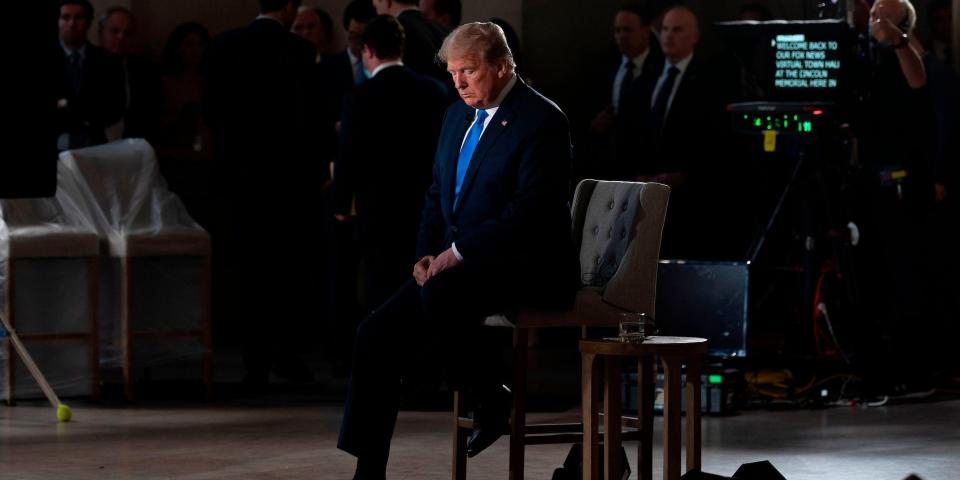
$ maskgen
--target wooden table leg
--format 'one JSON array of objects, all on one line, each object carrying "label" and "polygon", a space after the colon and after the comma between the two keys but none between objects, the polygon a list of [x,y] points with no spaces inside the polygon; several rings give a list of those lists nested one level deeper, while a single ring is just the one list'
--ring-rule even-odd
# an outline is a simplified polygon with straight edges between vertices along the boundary
[{"label": "wooden table leg", "polygon": [[581,377],[582,395],[581,401],[583,432],[582,475],[583,480],[598,480],[600,476],[598,460],[599,456],[599,432],[598,425],[599,417],[596,408],[598,402],[597,395],[598,390],[594,380],[598,377],[594,376],[596,355],[588,353],[582,353]]},{"label": "wooden table leg", "polygon": [[663,403],[664,435],[663,447],[664,451],[664,480],[679,480],[681,476],[681,464],[680,460],[681,446],[681,424],[680,400],[681,390],[680,386],[681,372],[681,359],[676,357],[662,357],[664,369],[664,399]]},{"label": "wooden table leg", "polygon": [[642,480],[652,480],[652,462],[654,395],[655,378],[654,359],[650,357],[640,357],[638,364],[637,406],[638,418],[640,425],[640,438],[638,450],[638,468],[637,479]]},{"label": "wooden table leg", "polygon": [[614,356],[608,356],[604,357],[605,369],[604,420],[604,480],[616,480],[620,478],[622,471],[620,451],[621,447],[621,399],[620,395],[621,371],[621,358]]},{"label": "wooden table leg", "polygon": [[686,374],[686,394],[687,398],[686,421],[686,466],[688,471],[701,469],[701,386],[699,358],[694,355],[687,359]]},{"label": "wooden table leg", "polygon": [[453,399],[454,435],[454,439],[452,465],[452,480],[466,480],[466,450],[467,438],[470,431],[460,426],[461,418],[463,411],[463,399],[459,391],[455,391]]}]

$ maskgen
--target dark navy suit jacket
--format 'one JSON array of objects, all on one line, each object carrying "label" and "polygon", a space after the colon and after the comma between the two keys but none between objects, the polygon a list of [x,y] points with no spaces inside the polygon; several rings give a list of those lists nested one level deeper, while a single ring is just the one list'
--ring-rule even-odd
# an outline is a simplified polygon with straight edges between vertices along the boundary
[{"label": "dark navy suit jacket", "polygon": [[518,79],[490,121],[478,144],[463,181],[459,200],[454,207],[454,187],[458,155],[465,134],[475,115],[474,109],[459,101],[447,108],[435,157],[432,183],[427,192],[418,242],[418,257],[439,254],[454,242],[465,261],[500,269],[512,278],[523,278],[530,288],[531,300],[540,292],[565,305],[578,285],[579,266],[571,238],[571,222],[568,198],[571,178],[572,152],[567,118],[557,106]]}]

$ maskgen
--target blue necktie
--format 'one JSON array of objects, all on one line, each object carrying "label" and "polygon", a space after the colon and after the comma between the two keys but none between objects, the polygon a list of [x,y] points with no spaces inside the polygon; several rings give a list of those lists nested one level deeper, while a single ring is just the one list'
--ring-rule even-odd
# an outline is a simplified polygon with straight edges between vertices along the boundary
[{"label": "blue necktie", "polygon": [[651,123],[654,131],[658,131],[662,128],[667,110],[667,104],[680,70],[675,66],[671,65],[667,71],[667,76],[656,96],[654,104],[651,111]]},{"label": "blue necktie", "polygon": [[476,119],[468,133],[459,153],[457,164],[455,191],[455,205],[458,200],[461,189],[469,164],[479,142],[484,126],[484,121],[488,114],[486,110],[477,110]]}]

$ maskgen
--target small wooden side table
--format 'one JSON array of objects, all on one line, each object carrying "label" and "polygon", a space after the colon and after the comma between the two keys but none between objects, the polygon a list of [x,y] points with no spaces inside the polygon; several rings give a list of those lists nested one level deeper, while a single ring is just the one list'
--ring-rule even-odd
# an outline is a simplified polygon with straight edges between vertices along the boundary
[{"label": "small wooden side table", "polygon": [[[622,443],[621,424],[622,420],[620,387],[623,357],[636,357],[638,361],[638,417],[632,426],[639,428],[640,438],[638,456],[638,480],[652,480],[652,432],[654,409],[655,358],[661,359],[664,371],[664,394],[663,407],[664,429],[664,480],[678,480],[681,476],[680,464],[681,442],[681,365],[686,364],[687,411],[686,431],[686,466],[688,471],[701,468],[700,381],[700,358],[707,350],[707,339],[688,337],[652,336],[639,343],[626,343],[609,340],[580,340],[582,362],[582,416],[584,432],[583,449],[583,478],[613,480],[615,473],[621,471],[619,451]],[[604,472],[601,478],[599,468],[599,382],[596,365],[598,357],[604,359],[603,377],[604,391]]]}]

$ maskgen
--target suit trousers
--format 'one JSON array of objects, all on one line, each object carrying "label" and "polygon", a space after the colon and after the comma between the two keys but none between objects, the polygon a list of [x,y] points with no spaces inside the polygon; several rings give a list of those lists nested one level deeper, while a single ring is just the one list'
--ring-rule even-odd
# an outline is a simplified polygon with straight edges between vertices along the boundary
[{"label": "suit trousers", "polygon": [[499,385],[502,367],[500,347],[480,333],[484,317],[515,305],[522,289],[516,280],[490,268],[461,264],[438,274],[426,282],[422,288],[411,279],[359,325],[354,347],[354,360],[338,444],[338,448],[367,461],[386,463],[391,439],[401,401],[401,381],[411,373],[417,353],[426,355],[432,363],[446,366],[448,382],[456,383],[458,388],[491,389]]}]

